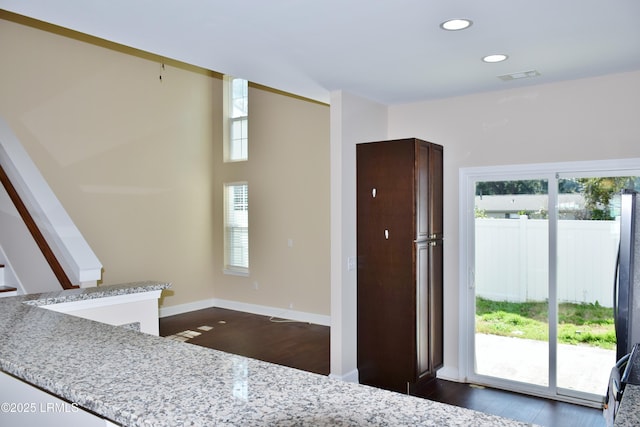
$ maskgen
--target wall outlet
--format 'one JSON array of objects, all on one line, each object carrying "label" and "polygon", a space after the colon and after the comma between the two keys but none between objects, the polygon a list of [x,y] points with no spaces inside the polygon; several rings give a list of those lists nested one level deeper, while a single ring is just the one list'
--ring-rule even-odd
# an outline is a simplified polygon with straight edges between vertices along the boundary
[{"label": "wall outlet", "polygon": [[256,281],[254,281],[253,284],[253,288],[254,290],[258,290],[259,288],[259,283]]},{"label": "wall outlet", "polygon": [[289,309],[293,309],[294,308],[294,304],[293,303],[289,303]]}]

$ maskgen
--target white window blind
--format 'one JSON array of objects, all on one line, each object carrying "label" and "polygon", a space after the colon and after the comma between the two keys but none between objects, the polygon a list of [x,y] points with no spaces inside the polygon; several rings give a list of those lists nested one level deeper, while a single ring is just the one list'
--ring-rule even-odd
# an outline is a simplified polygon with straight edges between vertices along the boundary
[{"label": "white window blind", "polygon": [[224,241],[225,263],[225,272],[232,274],[248,274],[249,270],[249,260],[248,193],[248,185],[245,181],[238,183],[234,183],[224,184]]}]

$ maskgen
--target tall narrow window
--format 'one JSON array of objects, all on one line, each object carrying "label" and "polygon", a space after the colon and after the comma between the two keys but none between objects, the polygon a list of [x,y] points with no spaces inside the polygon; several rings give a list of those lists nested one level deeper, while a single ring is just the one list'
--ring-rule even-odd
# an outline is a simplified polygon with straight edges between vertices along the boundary
[{"label": "tall narrow window", "polygon": [[224,159],[226,162],[243,161],[248,160],[248,81],[230,76],[225,76],[224,80],[225,84],[224,97],[225,106],[224,107],[226,123],[224,135]]},{"label": "tall narrow window", "polygon": [[248,275],[249,271],[248,198],[248,184],[245,182],[224,184],[224,243],[225,265],[225,273],[243,275]]}]

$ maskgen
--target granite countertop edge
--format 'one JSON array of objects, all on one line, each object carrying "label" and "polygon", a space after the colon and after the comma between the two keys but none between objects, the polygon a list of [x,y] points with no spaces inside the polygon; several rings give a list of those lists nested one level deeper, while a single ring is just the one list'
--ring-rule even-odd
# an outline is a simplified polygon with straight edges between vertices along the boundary
[{"label": "granite countertop edge", "polygon": [[167,289],[171,284],[151,281],[4,298],[0,298],[0,326],[14,325],[0,333],[0,370],[114,422],[127,426],[221,425],[228,426],[289,426],[293,425],[338,426],[429,425],[438,426],[527,426],[531,425],[492,415],[336,379],[194,345],[134,331],[40,308],[44,305],[118,295]]},{"label": "granite countertop edge", "polygon": [[22,298],[24,304],[36,306],[41,306],[103,298],[107,297],[147,292],[168,289],[172,285],[168,282],[154,281],[141,281],[122,284],[72,289],[47,293],[30,294],[16,297],[14,298]]},{"label": "granite countertop edge", "polygon": [[[41,310],[40,307],[64,303],[70,303],[110,297],[166,290],[172,286],[170,282],[148,280],[111,285],[72,289],[49,292],[29,294],[0,298],[0,325],[6,330],[7,324],[1,315],[11,311],[13,320],[23,317],[29,317],[36,312],[39,318],[44,318],[47,324],[68,324],[71,333],[77,324],[85,325],[99,333],[104,330],[119,334],[123,333],[136,336],[158,338],[154,336],[128,330],[122,327],[94,321],[48,310]],[[112,421],[129,425],[129,421],[138,417],[134,414],[122,417],[127,408],[116,408],[94,399],[85,393],[74,390],[74,386],[42,373],[37,366],[31,366],[22,358],[6,358],[2,348],[4,336],[12,334],[0,334],[0,370],[69,402],[91,411]],[[31,345],[38,348],[39,340],[34,339]]]}]

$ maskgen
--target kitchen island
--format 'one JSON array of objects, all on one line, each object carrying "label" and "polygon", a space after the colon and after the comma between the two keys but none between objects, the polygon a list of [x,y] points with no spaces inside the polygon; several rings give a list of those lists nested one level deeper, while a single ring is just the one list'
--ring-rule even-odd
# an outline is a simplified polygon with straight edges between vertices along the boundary
[{"label": "kitchen island", "polygon": [[[0,368],[8,378],[60,398],[72,409],[68,415],[72,419],[74,410],[80,410],[104,420],[103,425],[146,426],[453,426],[524,426],[528,424],[406,395],[337,380],[323,376],[135,331],[42,308],[43,305],[81,299],[102,298],[113,294],[134,293],[167,288],[168,284],[156,281],[122,285],[70,290],[52,294],[19,296],[0,299]],[[19,418],[28,426],[31,413],[22,413]],[[18,402],[7,402],[16,407]]]}]

